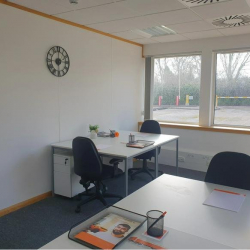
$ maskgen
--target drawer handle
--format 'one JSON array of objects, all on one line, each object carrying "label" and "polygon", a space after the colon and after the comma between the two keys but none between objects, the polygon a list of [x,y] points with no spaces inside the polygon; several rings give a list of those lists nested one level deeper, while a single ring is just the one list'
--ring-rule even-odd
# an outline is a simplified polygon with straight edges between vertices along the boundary
[{"label": "drawer handle", "polygon": [[67,164],[68,158],[66,158],[65,161],[65,166]]}]

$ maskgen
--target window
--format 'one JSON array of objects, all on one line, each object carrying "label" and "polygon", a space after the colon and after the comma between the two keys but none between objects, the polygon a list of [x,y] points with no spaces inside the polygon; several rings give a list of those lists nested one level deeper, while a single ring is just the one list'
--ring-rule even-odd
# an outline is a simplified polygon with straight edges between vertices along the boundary
[{"label": "window", "polygon": [[243,52],[217,53],[216,73],[215,98],[214,125],[241,126],[250,126],[250,52],[247,51]]},{"label": "window", "polygon": [[191,56],[182,56],[174,57],[154,58],[154,77],[153,100],[153,119],[158,121],[180,123],[186,123],[199,124],[199,109],[200,87],[201,61],[201,55],[193,55]]}]

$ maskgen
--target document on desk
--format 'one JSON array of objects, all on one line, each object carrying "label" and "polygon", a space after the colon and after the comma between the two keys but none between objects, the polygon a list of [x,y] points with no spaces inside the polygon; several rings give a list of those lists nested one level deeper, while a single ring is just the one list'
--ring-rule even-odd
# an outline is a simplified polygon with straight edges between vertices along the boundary
[{"label": "document on desk", "polygon": [[105,149],[111,147],[111,145],[101,144],[97,144],[96,146],[97,150],[100,150]]},{"label": "document on desk", "polygon": [[236,212],[240,212],[239,211],[245,199],[246,195],[219,189],[214,189],[213,191],[205,201],[203,204],[206,205],[215,207],[219,208]]}]

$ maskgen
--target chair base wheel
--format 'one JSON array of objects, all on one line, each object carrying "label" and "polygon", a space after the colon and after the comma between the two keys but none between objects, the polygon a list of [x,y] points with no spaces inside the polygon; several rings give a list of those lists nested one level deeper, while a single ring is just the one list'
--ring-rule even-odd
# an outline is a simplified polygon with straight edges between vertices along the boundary
[{"label": "chair base wheel", "polygon": [[75,210],[76,213],[80,213],[81,209],[80,207],[77,207]]}]

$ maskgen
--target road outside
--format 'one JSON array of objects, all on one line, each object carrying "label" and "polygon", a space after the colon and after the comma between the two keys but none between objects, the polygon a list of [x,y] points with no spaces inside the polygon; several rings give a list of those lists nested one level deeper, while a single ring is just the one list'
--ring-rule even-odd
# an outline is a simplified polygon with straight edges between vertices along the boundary
[{"label": "road outside", "polygon": [[[187,107],[183,106],[183,107],[168,106],[162,107],[155,106],[153,112],[153,119],[160,121],[173,122],[182,123],[186,123],[199,124],[199,111],[198,107],[190,107],[192,106]],[[215,120],[214,125],[218,125],[245,126],[250,127],[250,106],[234,106],[236,107],[228,106],[222,106],[215,109]]]}]

